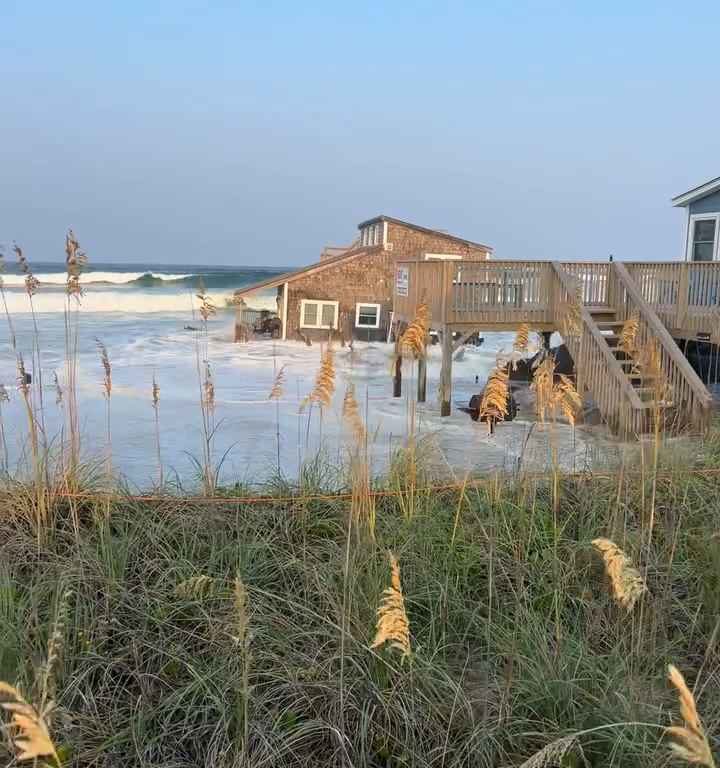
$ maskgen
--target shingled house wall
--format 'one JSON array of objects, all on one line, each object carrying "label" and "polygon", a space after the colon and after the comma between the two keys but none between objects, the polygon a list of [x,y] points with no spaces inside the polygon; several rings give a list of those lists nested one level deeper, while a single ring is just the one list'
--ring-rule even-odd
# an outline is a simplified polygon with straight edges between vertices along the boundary
[{"label": "shingled house wall", "polygon": [[[362,249],[366,253],[317,272],[291,279],[288,283],[287,324],[286,335],[287,339],[297,339],[300,333],[313,340],[328,340],[328,330],[300,328],[300,312],[302,299],[333,301],[339,301],[337,334],[363,340],[383,340],[387,338],[393,303],[393,289],[396,261],[423,260],[426,253],[461,255],[464,260],[487,260],[487,249],[438,233],[426,232],[393,222],[387,222],[387,247],[381,245]],[[355,328],[356,303],[381,304],[380,325],[379,329]]]}]

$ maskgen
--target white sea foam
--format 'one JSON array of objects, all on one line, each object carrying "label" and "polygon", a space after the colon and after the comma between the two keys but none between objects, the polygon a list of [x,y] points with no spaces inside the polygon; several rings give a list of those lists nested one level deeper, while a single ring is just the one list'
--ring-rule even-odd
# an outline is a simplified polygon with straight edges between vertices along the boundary
[{"label": "white sea foam", "polygon": [[[81,274],[81,284],[103,283],[108,284],[124,284],[131,283],[143,277],[150,277],[167,282],[178,281],[193,277],[192,273],[185,274],[144,272],[120,272],[91,271]],[[64,285],[67,279],[65,272],[39,273],[34,275],[41,285]],[[8,287],[23,286],[25,279],[23,275],[6,275],[2,276],[4,285]]]},{"label": "white sea foam", "polygon": [[[109,290],[88,290],[81,298],[81,308],[83,312],[94,313],[103,313],[114,312],[135,314],[158,313],[191,313],[192,309],[198,310],[198,303],[192,291],[169,293],[137,290],[133,291],[107,289]],[[67,305],[66,294],[57,290],[44,292],[40,289],[33,298],[35,313],[62,313]],[[17,291],[5,291],[8,310],[11,314],[24,314],[32,311],[26,293]],[[247,302],[250,307],[257,309],[276,309],[275,295],[257,295]],[[211,291],[207,292],[214,305],[219,309],[225,309],[228,301],[233,298],[233,291]]]}]

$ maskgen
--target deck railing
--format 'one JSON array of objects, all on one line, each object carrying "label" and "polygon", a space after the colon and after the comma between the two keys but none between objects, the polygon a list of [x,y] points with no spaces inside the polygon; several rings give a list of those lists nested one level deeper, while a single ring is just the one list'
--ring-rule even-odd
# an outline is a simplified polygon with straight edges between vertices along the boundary
[{"label": "deck railing", "polygon": [[[400,263],[397,268],[403,270],[404,295],[395,292],[395,311],[399,317],[413,318],[418,302],[425,298],[435,323],[472,324],[500,329],[527,322],[539,329],[549,329],[555,321],[552,290],[553,261],[501,261],[479,262],[428,261]],[[720,320],[720,262],[704,263],[631,263],[625,264],[643,299],[656,313],[669,330],[681,335],[711,334]],[[618,298],[615,294],[617,283],[611,263],[562,262],[562,269],[580,283],[585,306],[613,306]]]},{"label": "deck railing", "polygon": [[667,328],[682,334],[711,333],[720,319],[720,262],[682,262],[672,263],[630,262],[625,265],[630,276],[637,286],[643,299],[656,313]]}]

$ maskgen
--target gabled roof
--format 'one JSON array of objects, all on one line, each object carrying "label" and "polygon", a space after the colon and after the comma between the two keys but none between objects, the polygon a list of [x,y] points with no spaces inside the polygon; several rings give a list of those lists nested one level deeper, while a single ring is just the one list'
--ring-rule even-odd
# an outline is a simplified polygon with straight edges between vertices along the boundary
[{"label": "gabled roof", "polygon": [[358,247],[334,257],[327,258],[302,268],[282,274],[270,279],[241,288],[234,292],[234,296],[238,298],[259,290],[266,290],[303,277],[320,272],[331,267],[356,259],[360,257],[383,249],[382,245]]},{"label": "gabled roof", "polygon": [[464,239],[440,230],[428,228],[399,219],[384,215],[379,215],[358,224],[358,230],[366,226],[381,222],[389,222],[413,229],[423,233],[439,236],[468,245],[484,249],[491,253],[493,252],[493,248],[487,245]]},{"label": "gabled roof", "polygon": [[671,199],[674,207],[685,207],[693,202],[720,190],[720,176]]}]

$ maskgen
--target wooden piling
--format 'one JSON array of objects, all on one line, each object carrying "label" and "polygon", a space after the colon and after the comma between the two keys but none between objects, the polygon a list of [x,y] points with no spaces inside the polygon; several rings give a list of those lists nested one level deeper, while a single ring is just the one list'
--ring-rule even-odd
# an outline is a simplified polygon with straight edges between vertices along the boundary
[{"label": "wooden piling", "polygon": [[418,371],[417,394],[417,402],[426,402],[427,380],[427,367],[426,350],[422,357],[418,361]]},{"label": "wooden piling", "polygon": [[452,331],[445,325],[442,334],[442,362],[440,374],[440,385],[441,417],[448,417],[451,413],[452,379],[452,364],[453,344]]}]

